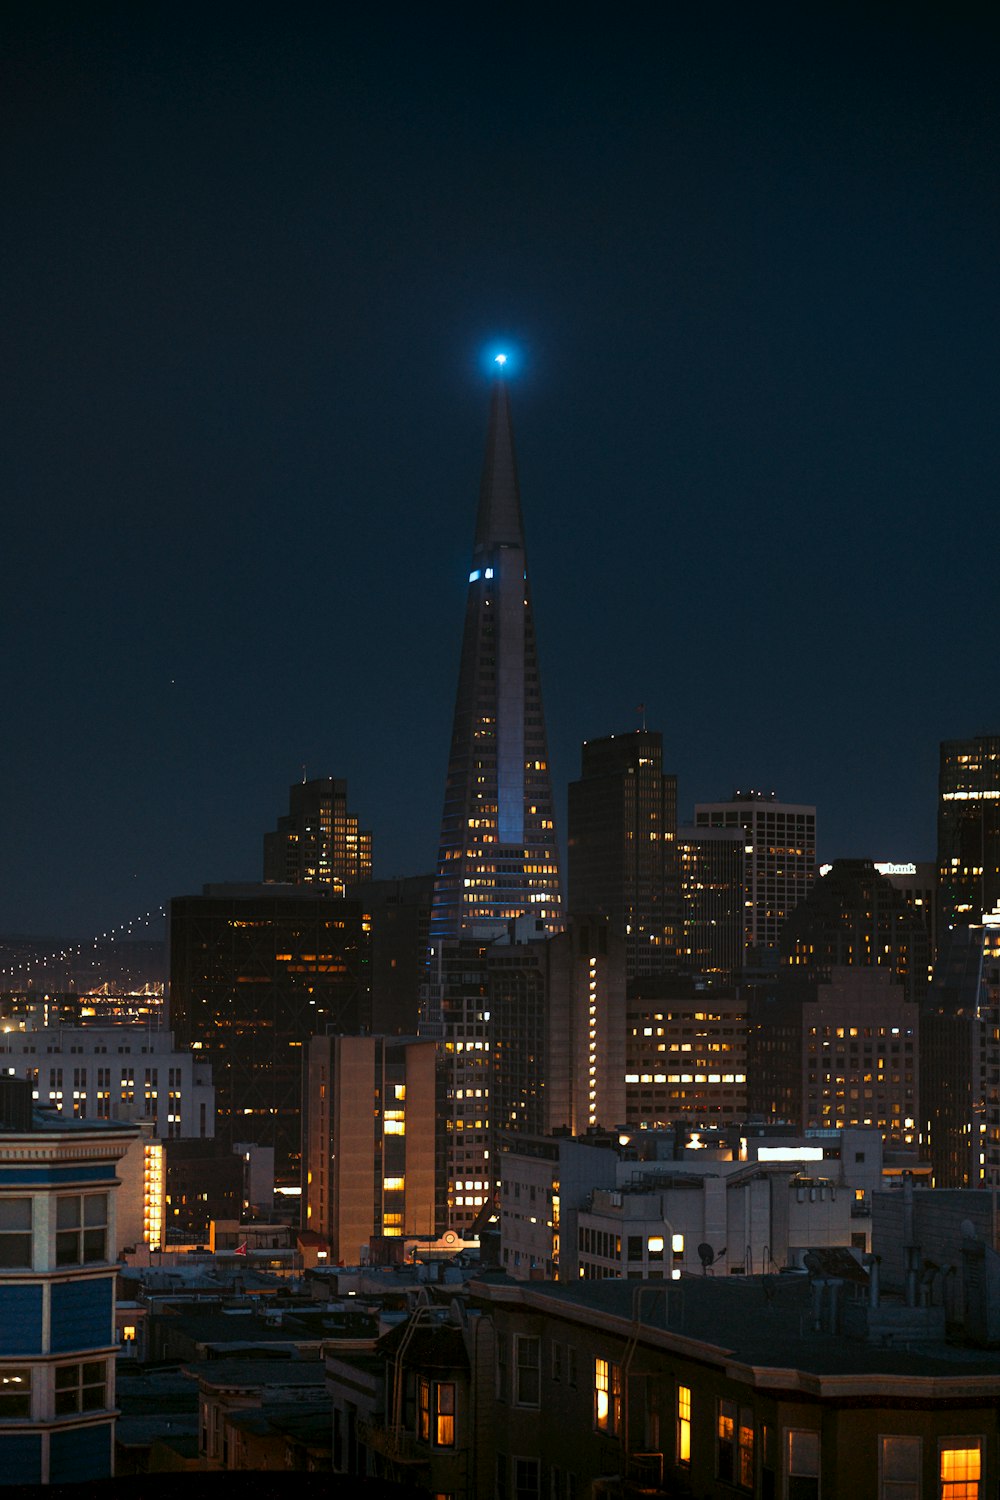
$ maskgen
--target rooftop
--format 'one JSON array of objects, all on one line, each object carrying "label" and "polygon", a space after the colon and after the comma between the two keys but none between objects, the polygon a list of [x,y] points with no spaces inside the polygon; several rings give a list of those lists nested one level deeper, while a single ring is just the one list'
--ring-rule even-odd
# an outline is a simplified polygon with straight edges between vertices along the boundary
[{"label": "rooftop", "polygon": [[[588,1281],[566,1284],[546,1282],[473,1285],[472,1296],[482,1295],[492,1304],[510,1301],[611,1329],[627,1338],[638,1313],[643,1330],[661,1347],[664,1342],[698,1346],[699,1358],[709,1350],[728,1364],[740,1363],[762,1371],[800,1372],[807,1377],[878,1376],[940,1380],[990,1380],[1000,1384],[1000,1367],[995,1354],[938,1340],[884,1347],[824,1331],[815,1332],[811,1280],[805,1276],[737,1277],[687,1276],[676,1282]],[[895,1298],[883,1297],[882,1308],[920,1313],[920,1309],[905,1310]],[[845,1285],[839,1291],[845,1302],[853,1298],[853,1290]]]}]

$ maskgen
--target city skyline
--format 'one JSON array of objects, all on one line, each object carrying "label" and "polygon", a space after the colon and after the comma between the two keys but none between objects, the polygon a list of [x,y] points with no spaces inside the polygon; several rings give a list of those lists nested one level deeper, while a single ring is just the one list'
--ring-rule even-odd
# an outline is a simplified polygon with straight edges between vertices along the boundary
[{"label": "city skyline", "polygon": [[967,15],[862,18],[726,12],[726,25],[678,12],[653,48],[638,33],[540,30],[529,53],[476,18],[457,31],[435,17],[403,21],[393,46],[356,18],[231,30],[209,17],[193,39],[158,15],[112,6],[107,22],[11,9],[3,23],[3,87],[14,126],[0,160],[11,283],[4,452],[10,502],[3,667],[5,834],[0,851],[0,931],[85,939],[206,884],[255,876],[262,836],[298,776],[345,778],[383,875],[433,870],[467,563],[465,528],[482,442],[486,366],[504,348],[516,411],[559,834],[583,741],[639,727],[638,703],[664,738],[664,770],[679,777],[678,818],[750,784],[818,808],[819,858],[933,859],[939,742],[997,730],[980,660],[990,655],[994,585],[986,536],[996,479],[997,110],[987,68],[996,25]]}]

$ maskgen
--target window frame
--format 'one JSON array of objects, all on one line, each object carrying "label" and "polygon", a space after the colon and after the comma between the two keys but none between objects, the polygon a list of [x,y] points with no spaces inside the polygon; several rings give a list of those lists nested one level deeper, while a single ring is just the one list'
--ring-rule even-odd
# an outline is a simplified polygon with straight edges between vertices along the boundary
[{"label": "window frame", "polygon": [[[984,1495],[984,1467],[985,1437],[981,1434],[958,1434],[939,1438],[937,1462],[937,1500],[981,1500]],[[976,1451],[978,1458],[978,1472],[975,1478],[946,1479],[942,1471],[945,1452],[956,1453]],[[975,1491],[967,1488],[975,1484]]]},{"label": "window frame", "polygon": [[[94,1360],[77,1360],[70,1363],[55,1365],[53,1377],[53,1409],[55,1417],[76,1415],[108,1409],[108,1359]],[[97,1401],[86,1396],[88,1392],[100,1391],[101,1400]],[[96,1378],[94,1371],[100,1371],[100,1379]]]},{"label": "window frame", "polygon": [[[32,1368],[28,1366],[0,1366],[0,1422],[30,1420],[32,1415]],[[10,1390],[3,1388],[9,1385],[18,1387]]]},{"label": "window frame", "polygon": [[[821,1493],[822,1453],[821,1431],[816,1428],[786,1427],[783,1431],[783,1475],[787,1500],[819,1500]],[[793,1447],[793,1440],[797,1435],[814,1441],[816,1451],[815,1474],[797,1471],[792,1469]],[[796,1479],[805,1483],[793,1484]],[[810,1484],[810,1488],[806,1489],[806,1484]]]},{"label": "window frame", "polygon": [[[541,1336],[536,1334],[515,1334],[513,1353],[513,1404],[519,1407],[537,1409],[541,1403]],[[533,1360],[525,1361],[522,1357],[522,1351],[533,1353]]]},{"label": "window frame", "polygon": [[[55,1195],[55,1268],[67,1266],[101,1264],[108,1262],[108,1249],[111,1224],[111,1194],[105,1191]],[[103,1206],[103,1218],[97,1219],[96,1214],[98,1206]],[[75,1222],[68,1222],[74,1205],[76,1209]]]},{"label": "window frame", "polygon": [[[920,1434],[880,1433],[878,1437],[878,1500],[922,1500],[923,1439]],[[915,1445],[916,1457],[915,1478],[896,1478],[886,1475],[886,1446],[891,1443],[902,1443]]]},{"label": "window frame", "polygon": [[[33,1197],[21,1194],[0,1197],[0,1268],[1,1272],[33,1269],[34,1208]],[[8,1226],[3,1223],[4,1211],[23,1204],[27,1205],[27,1225]],[[15,1255],[19,1253],[25,1258],[9,1262],[4,1252],[8,1250]]]},{"label": "window frame", "polygon": [[676,1388],[675,1409],[675,1461],[678,1466],[690,1467],[691,1457],[691,1426],[692,1392],[691,1387],[678,1383]]},{"label": "window frame", "polygon": [[[615,1362],[596,1355],[594,1362],[593,1405],[594,1429],[608,1436],[616,1437],[620,1434],[622,1410],[621,1381],[621,1365]],[[601,1395],[605,1397],[605,1411],[601,1411]]]}]

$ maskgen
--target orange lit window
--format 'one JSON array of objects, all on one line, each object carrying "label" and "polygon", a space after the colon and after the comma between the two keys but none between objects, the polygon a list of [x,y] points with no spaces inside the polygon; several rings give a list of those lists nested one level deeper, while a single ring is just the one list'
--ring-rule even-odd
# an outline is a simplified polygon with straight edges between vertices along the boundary
[{"label": "orange lit window", "polygon": [[943,1440],[940,1450],[940,1500],[980,1500],[981,1490],[981,1439],[964,1437]]}]

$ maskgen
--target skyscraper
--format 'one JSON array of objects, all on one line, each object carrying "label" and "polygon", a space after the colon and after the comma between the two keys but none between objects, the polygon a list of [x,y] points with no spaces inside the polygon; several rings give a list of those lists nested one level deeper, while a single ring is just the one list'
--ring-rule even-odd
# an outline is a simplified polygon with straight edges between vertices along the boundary
[{"label": "skyscraper", "polygon": [[979,922],[1000,903],[1000,735],[986,735],[943,742],[940,747],[938,822],[938,941],[943,951],[950,928]]},{"label": "skyscraper", "polygon": [[984,915],[982,921],[956,925],[943,943],[932,986],[921,1017],[920,1096],[923,1128],[922,1145],[932,1162],[935,1188],[1000,1187],[1000,909]]},{"label": "skyscraper", "polygon": [[694,808],[696,828],[743,828],[746,838],[745,941],[751,962],[766,962],[768,953],[776,954],[781,930],[788,915],[808,895],[816,876],[816,807],[779,803],[774,793],[735,792],[730,802],[699,804]]},{"label": "skyscraper", "polygon": [[782,971],[776,979],[760,979],[751,987],[747,1075],[750,1112],[786,1119],[804,1129],[875,1125],[895,1145],[912,1146],[917,1139],[920,1006],[927,989],[927,934],[923,918],[868,860],[836,860],[785,924],[781,939]]},{"label": "skyscraper", "polygon": [[582,748],[582,776],[569,786],[568,896],[571,913],[599,912],[610,917],[614,931],[625,940],[627,972],[630,979],[660,972],[674,957],[677,945],[676,830],[676,776],[663,774],[662,734],[646,729],[585,742]]},{"label": "skyscraper", "polygon": [[264,835],[264,879],[268,882],[327,885],[343,893],[347,885],[372,879],[372,832],[360,829],[359,819],[347,810],[347,782],[341,779],[322,777],[293,784],[289,790],[289,814],[279,817],[277,829]]},{"label": "skyscraper", "polygon": [[494,386],[478,508],[431,919],[431,940],[454,940],[529,913],[551,931],[561,925],[562,909],[553,802],[516,463],[505,380],[498,377]]},{"label": "skyscraper", "polygon": [[274,1148],[276,1179],[283,1186],[299,1182],[303,1050],[312,1036],[331,1030],[353,1033],[371,1024],[369,923],[360,905],[313,886],[263,885],[208,885],[201,896],[177,897],[170,902],[170,1011],[178,1046],[193,1047],[212,1063],[217,1113],[216,1136],[228,1146],[243,1140]]},{"label": "skyscraper", "polygon": [[493,390],[468,589],[463,640],[430,926],[429,969],[420,1033],[442,1039],[447,1071],[446,1098],[447,1214],[453,1229],[470,1223],[492,1189],[490,1133],[491,1044],[486,951],[516,918],[529,918],[538,937],[562,926],[562,904],[553,803],[516,463],[506,385],[499,375]]},{"label": "skyscraper", "polygon": [[715,985],[727,986],[739,980],[746,957],[746,836],[742,828],[682,827],[677,831],[677,855],[680,919],[679,955],[683,964]]}]

